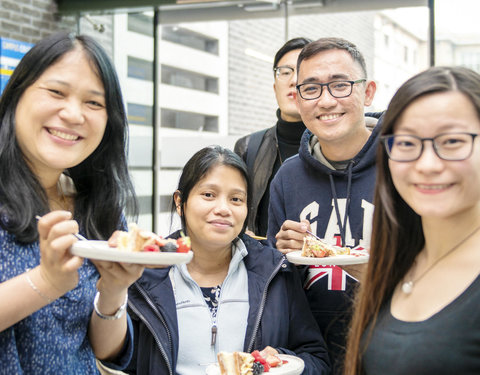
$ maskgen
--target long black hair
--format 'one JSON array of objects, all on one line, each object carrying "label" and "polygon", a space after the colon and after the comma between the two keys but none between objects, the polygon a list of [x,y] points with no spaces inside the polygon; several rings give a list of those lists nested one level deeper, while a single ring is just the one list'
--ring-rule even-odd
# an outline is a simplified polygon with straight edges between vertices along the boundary
[{"label": "long black hair", "polygon": [[[185,165],[179,180],[177,191],[180,197],[180,217],[183,230],[186,231],[186,224],[184,208],[190,193],[193,188],[198,182],[204,178],[211,169],[219,165],[228,166],[233,168],[240,172],[245,181],[247,189],[247,207],[249,207],[249,201],[251,196],[250,191],[250,181],[248,175],[246,164],[237,154],[230,150],[217,145],[213,145],[204,148],[195,153],[188,161]],[[171,211],[173,215],[176,211],[175,192],[172,199]],[[245,231],[248,220],[248,213],[243,225],[241,233]]]},{"label": "long black hair", "polygon": [[81,163],[64,172],[72,178],[76,189],[74,217],[90,239],[107,239],[121,223],[124,209],[133,216],[137,216],[137,205],[133,185],[129,177],[126,158],[128,127],[120,86],[114,67],[107,54],[99,44],[88,36],[78,36],[66,32],[55,34],[40,41],[24,56],[13,73],[0,99],[0,226],[14,235],[19,242],[32,242],[38,239],[35,216],[46,214],[49,210],[47,195],[37,178],[25,161],[15,135],[15,111],[21,96],[45,71],[67,53],[80,46],[103,83],[108,118],[104,135],[97,149]]},{"label": "long black hair", "polygon": [[[344,374],[349,375],[361,375],[361,359],[368,342],[369,335],[374,326],[380,309],[391,297],[396,287],[414,263],[416,257],[421,251],[425,243],[421,218],[403,199],[394,186],[388,163],[388,157],[383,145],[379,142],[377,157],[377,177],[374,198],[375,209],[373,218],[372,237],[369,262],[366,274],[360,286],[348,341]],[[480,75],[469,69],[461,67],[433,67],[414,76],[405,82],[398,90],[390,102],[382,124],[382,135],[393,134],[399,118],[412,102],[427,95],[455,91],[463,94],[471,101],[480,120]]]}]

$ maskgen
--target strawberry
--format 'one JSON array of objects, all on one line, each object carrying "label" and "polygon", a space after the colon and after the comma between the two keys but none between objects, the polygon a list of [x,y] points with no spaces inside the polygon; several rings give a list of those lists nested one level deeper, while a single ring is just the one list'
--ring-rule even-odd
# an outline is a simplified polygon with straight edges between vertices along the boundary
[{"label": "strawberry", "polygon": [[266,362],[265,360],[258,350],[254,350],[251,354],[254,358],[256,362],[257,361],[263,364]]},{"label": "strawberry", "polygon": [[183,236],[177,239],[177,243],[178,249],[177,247],[177,252],[184,253],[188,252],[190,250],[191,246],[191,242],[189,237],[184,235],[182,231],[181,235]]},{"label": "strawberry", "polygon": [[256,350],[251,353],[251,354],[254,358],[256,362],[258,362],[262,364],[264,368],[264,372],[269,372],[270,368],[270,366],[267,362],[266,360],[258,350]]}]

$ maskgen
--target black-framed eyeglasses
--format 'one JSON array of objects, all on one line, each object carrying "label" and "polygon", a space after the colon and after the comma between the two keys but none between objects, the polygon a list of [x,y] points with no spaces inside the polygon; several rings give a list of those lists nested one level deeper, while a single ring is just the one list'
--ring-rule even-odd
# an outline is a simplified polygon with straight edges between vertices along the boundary
[{"label": "black-framed eyeglasses", "polygon": [[350,96],[353,90],[353,85],[359,83],[365,82],[366,78],[353,81],[349,80],[343,80],[333,81],[326,83],[314,83],[316,82],[299,84],[295,87],[302,99],[308,100],[312,100],[317,99],[321,96],[323,91],[323,87],[327,87],[328,90],[331,96],[337,98],[344,98]]},{"label": "black-framed eyeglasses", "polygon": [[285,80],[290,79],[295,71],[295,68],[293,68],[289,66],[278,66],[273,69],[275,74],[276,79],[281,80]]},{"label": "black-framed eyeglasses", "polygon": [[411,162],[419,159],[423,153],[425,141],[431,141],[436,155],[441,159],[449,161],[461,161],[470,157],[473,150],[474,139],[480,134],[463,132],[450,133],[443,133],[431,138],[423,138],[413,135],[401,135],[403,134],[381,136],[381,140],[386,150],[388,156],[391,160],[399,162]]}]

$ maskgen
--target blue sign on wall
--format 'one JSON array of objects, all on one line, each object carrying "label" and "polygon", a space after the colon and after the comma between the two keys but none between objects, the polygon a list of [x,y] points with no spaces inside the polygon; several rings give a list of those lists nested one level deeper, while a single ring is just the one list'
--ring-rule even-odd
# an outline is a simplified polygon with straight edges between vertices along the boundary
[{"label": "blue sign on wall", "polygon": [[7,83],[15,68],[24,55],[29,51],[33,44],[6,38],[0,38],[0,93],[2,93]]}]

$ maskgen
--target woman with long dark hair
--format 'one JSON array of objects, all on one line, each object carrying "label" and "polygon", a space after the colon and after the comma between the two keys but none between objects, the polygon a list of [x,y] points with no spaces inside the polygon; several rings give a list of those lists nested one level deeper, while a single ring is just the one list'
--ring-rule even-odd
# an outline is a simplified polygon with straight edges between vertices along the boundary
[{"label": "woman with long dark hair", "polygon": [[382,131],[382,142],[378,151],[377,179],[370,259],[366,276],[361,284],[347,347],[345,374],[351,375],[366,374],[480,374],[480,277],[480,254],[478,247],[480,231],[480,145],[478,138],[480,131],[480,75],[468,69],[459,67],[435,67],[418,74],[403,84],[392,99],[385,116]]},{"label": "woman with long dark hair", "polygon": [[48,373],[77,374],[97,374],[95,357],[116,362],[119,369],[130,360],[132,333],[125,311],[128,286],[140,276],[143,269],[140,265],[125,265],[107,262],[91,262],[70,254],[69,248],[77,240],[74,235],[79,232],[90,239],[107,240],[115,230],[125,227],[124,208],[130,204],[132,215],[136,214],[135,196],[126,165],[126,145],[127,123],[119,84],[114,68],[104,50],[91,38],[61,32],[40,41],[22,59],[10,79],[0,100],[0,361],[3,373],[42,374]]}]

